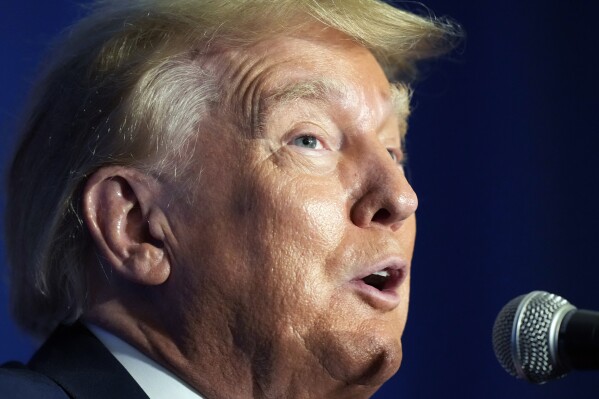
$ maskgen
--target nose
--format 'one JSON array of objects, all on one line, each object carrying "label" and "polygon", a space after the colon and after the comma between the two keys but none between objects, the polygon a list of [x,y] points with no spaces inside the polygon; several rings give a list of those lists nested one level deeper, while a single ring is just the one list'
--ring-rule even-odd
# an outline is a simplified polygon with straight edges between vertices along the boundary
[{"label": "nose", "polygon": [[351,208],[351,220],[357,226],[363,228],[382,228],[397,231],[401,226],[403,221],[415,213],[418,204],[418,200],[416,195],[406,178],[403,169],[392,160],[385,149],[376,153],[364,158],[362,170],[362,180],[359,190],[361,194]]}]

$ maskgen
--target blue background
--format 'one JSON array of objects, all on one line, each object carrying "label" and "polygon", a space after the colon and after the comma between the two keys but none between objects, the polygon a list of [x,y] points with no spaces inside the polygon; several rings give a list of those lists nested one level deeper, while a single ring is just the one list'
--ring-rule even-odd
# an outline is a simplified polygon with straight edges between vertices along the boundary
[{"label": "blue background", "polygon": [[[561,380],[538,387],[509,377],[496,362],[491,347],[491,328],[497,312],[511,298],[538,288],[560,294],[580,308],[599,309],[598,231],[599,213],[599,100],[599,34],[597,30],[598,2],[585,0],[559,1],[545,0],[463,1],[432,0],[425,3],[439,15],[450,15],[464,26],[468,38],[450,58],[429,64],[417,86],[408,142],[411,180],[419,196],[418,236],[413,268],[413,290],[409,320],[404,339],[404,363],[399,373],[376,395],[377,399],[450,397],[471,398],[596,398],[599,381],[598,372],[575,372]],[[5,160],[14,139],[14,126],[47,42],[83,13],[74,0],[26,1],[0,4],[0,130],[0,157]],[[36,346],[10,322],[6,307],[6,282],[0,289],[0,362],[9,359],[26,360]]]}]

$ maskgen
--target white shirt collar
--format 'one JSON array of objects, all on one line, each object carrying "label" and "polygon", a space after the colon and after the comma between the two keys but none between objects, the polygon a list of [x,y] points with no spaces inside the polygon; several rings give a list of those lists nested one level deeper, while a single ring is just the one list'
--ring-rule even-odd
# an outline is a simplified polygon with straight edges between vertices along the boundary
[{"label": "white shirt collar", "polygon": [[85,324],[91,331],[123,366],[129,373],[147,395],[151,399],[175,398],[180,399],[204,399],[184,382],[172,373],[125,342],[112,334],[94,325]]}]

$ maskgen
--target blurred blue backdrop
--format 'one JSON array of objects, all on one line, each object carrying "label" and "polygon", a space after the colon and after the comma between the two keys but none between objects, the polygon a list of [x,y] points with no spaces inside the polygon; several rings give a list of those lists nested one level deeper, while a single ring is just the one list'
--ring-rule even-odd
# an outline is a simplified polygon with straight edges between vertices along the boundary
[{"label": "blurred blue backdrop", "polygon": [[[468,36],[461,48],[450,57],[427,66],[416,88],[408,142],[411,180],[419,196],[418,236],[413,268],[411,309],[404,341],[404,362],[399,373],[376,395],[376,399],[452,397],[469,398],[596,398],[599,381],[598,372],[575,372],[561,380],[537,387],[509,377],[496,362],[491,347],[491,328],[497,312],[511,298],[538,288],[560,294],[581,308],[599,309],[599,229],[599,100],[599,33],[597,29],[598,2],[575,0],[567,2],[546,0],[460,1],[429,0],[425,3],[438,15],[449,15],[462,24]],[[5,160],[14,139],[14,127],[44,49],[54,36],[84,13],[75,0],[23,1],[0,4],[0,88],[0,157]],[[37,345],[18,331],[9,318],[6,306],[7,287],[4,281],[0,289],[0,363],[8,359],[26,360]]]}]

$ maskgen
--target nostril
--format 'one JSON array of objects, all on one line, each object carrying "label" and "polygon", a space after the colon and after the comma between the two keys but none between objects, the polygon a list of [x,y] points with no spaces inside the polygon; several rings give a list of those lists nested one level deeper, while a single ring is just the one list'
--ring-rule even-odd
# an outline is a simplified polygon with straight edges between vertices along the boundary
[{"label": "nostril", "polygon": [[381,208],[373,215],[372,220],[373,222],[380,223],[384,223],[390,218],[391,214],[387,209],[383,208]]}]

